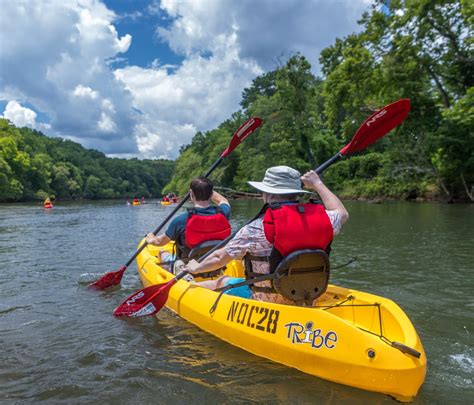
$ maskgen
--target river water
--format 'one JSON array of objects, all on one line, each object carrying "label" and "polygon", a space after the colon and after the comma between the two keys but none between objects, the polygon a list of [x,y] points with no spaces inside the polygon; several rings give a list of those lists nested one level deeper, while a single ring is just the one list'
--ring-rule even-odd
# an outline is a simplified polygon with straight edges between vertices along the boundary
[{"label": "river water", "polygon": [[[115,270],[129,259],[142,235],[156,227],[172,208],[154,203],[132,208],[119,201],[103,202],[63,203],[48,211],[34,204],[0,205],[0,403],[11,404],[19,403],[76,404],[82,403],[139,404],[163,403],[214,404],[263,403],[388,404],[396,401],[381,394],[367,392],[318,379],[252,355],[212,337],[164,309],[157,318],[117,319],[112,316],[113,309],[127,296],[141,287],[134,264],[126,271],[121,288],[103,293],[90,291],[80,282],[82,273],[98,273]],[[390,298],[401,306],[415,325],[427,352],[428,368],[426,380],[414,402],[418,404],[472,403],[474,396],[473,382],[474,368],[473,275],[474,205],[456,205],[395,203],[373,204],[350,202],[347,206],[351,216],[342,233],[333,243],[332,262],[334,266],[356,255],[359,260],[345,268],[333,271],[332,283],[354,288]],[[240,201],[233,204],[233,226],[237,227],[257,212],[260,206],[259,201]]]}]

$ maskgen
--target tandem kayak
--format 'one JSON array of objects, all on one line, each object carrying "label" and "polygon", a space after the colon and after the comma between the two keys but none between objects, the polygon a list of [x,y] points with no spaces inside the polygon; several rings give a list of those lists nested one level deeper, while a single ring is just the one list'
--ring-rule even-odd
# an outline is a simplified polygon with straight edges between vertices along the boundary
[{"label": "tandem kayak", "polygon": [[[214,312],[209,313],[219,294],[181,279],[170,290],[166,306],[183,318],[215,336],[235,346],[254,354],[327,380],[371,391],[387,394],[403,402],[411,401],[424,381],[427,361],[423,347],[414,327],[402,309],[390,299],[330,284],[325,294],[318,299],[314,307],[303,307],[270,303],[226,295],[222,296]],[[149,245],[137,256],[138,272],[144,287],[169,281],[174,276],[159,265],[158,249],[173,250],[171,242],[163,248]],[[244,276],[241,261],[233,261],[226,266],[226,275],[240,277]]]}]

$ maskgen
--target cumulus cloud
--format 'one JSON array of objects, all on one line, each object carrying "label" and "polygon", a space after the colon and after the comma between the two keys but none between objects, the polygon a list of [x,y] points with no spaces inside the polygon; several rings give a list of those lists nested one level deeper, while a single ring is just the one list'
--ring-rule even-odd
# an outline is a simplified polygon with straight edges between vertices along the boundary
[{"label": "cumulus cloud", "polygon": [[0,79],[0,97],[5,100],[22,99],[49,116],[51,129],[49,133],[77,139],[87,147],[96,147],[99,140],[104,151],[110,153],[116,151],[117,147],[130,153],[139,153],[132,131],[136,124],[136,117],[133,112],[131,95],[116,79],[106,63],[107,59],[127,51],[131,43],[131,35],[119,37],[112,23],[116,15],[100,2],[93,0],[79,0],[75,1],[49,0],[34,2],[26,0],[2,3],[2,23],[0,27],[0,63],[2,67]]},{"label": "cumulus cloud", "polygon": [[41,131],[46,132],[51,131],[51,125],[47,123],[37,121],[37,113],[33,110],[27,107],[22,106],[20,103],[15,100],[11,100],[6,104],[5,109],[3,113],[0,117],[7,119],[11,122],[18,127],[27,127]]},{"label": "cumulus cloud", "polygon": [[19,127],[25,127],[36,128],[36,119],[37,115],[36,112],[28,108],[21,106],[17,101],[13,100],[8,102],[6,106],[2,117],[7,119],[11,121],[15,125]]},{"label": "cumulus cloud", "polygon": [[81,85],[77,85],[73,92],[73,95],[80,97],[84,97],[92,99],[96,99],[98,96],[98,92],[97,92],[93,90],[89,87]]},{"label": "cumulus cloud", "polygon": [[[304,1],[290,0],[281,1],[265,0],[257,2],[246,0],[237,2],[230,0],[195,0],[191,2],[178,2],[171,0],[163,0],[149,8],[155,14],[165,13],[173,21],[168,27],[158,26],[156,30],[157,36],[168,44],[173,51],[186,57],[182,65],[170,71],[157,60],[147,69],[131,66],[115,71],[116,78],[122,81],[133,96],[135,106],[145,113],[148,122],[168,122],[168,126],[158,125],[145,137],[147,124],[136,134],[141,154],[151,154],[151,144],[156,145],[155,151],[159,150],[160,144],[175,139],[174,145],[189,141],[178,129],[189,125],[201,131],[213,128],[238,109],[242,91],[258,75],[267,70],[276,68],[280,57],[285,58],[298,51],[307,56],[318,71],[319,51],[334,41],[336,35],[343,36],[357,29],[357,20],[366,4],[365,0],[344,0],[336,3],[323,0]],[[177,148],[169,151],[174,158]]]},{"label": "cumulus cloud", "polygon": [[[261,0],[257,2],[248,0],[196,0],[185,2],[170,0],[152,1],[143,9],[119,17],[99,0],[45,0],[41,1],[18,0],[2,3],[2,23],[0,27],[0,98],[9,102],[5,113],[19,122],[37,126],[35,112],[14,100],[24,101],[50,118],[49,134],[64,136],[114,156],[177,157],[180,145],[190,142],[195,132],[212,129],[238,109],[242,91],[257,75],[275,68],[291,54],[299,51],[309,59],[317,72],[317,60],[321,49],[331,44],[336,37],[341,37],[357,29],[356,21],[370,0]],[[123,20],[139,22],[146,13],[155,17],[157,38],[167,43],[172,50],[185,58],[179,66],[168,65],[161,55],[150,55],[150,64],[146,68],[133,65],[130,59],[127,66],[114,70],[114,61],[123,60],[133,43],[130,34],[119,35],[116,26]]]},{"label": "cumulus cloud", "polygon": [[300,52],[308,58],[317,72],[319,54],[322,49],[332,44],[336,37],[342,37],[358,30],[357,21],[372,0],[341,0],[337,1],[319,0],[260,0],[256,2],[252,0],[195,0],[191,2],[179,2],[172,0],[163,0],[160,4],[161,9],[174,19],[170,27],[157,27],[157,34],[161,39],[168,42],[172,49],[176,52],[188,55],[198,52],[212,51],[212,44],[217,36],[233,33],[237,35],[241,59],[250,58],[265,70],[274,69],[283,60],[295,52]]},{"label": "cumulus cloud", "polygon": [[[167,122],[166,126],[158,125],[161,129],[160,138],[177,146],[191,140],[189,128],[194,128],[198,130],[207,130],[215,127],[232,113],[238,109],[242,89],[249,84],[252,79],[264,71],[253,61],[240,59],[236,42],[236,36],[233,34],[228,37],[216,38],[213,47],[214,52],[212,57],[204,58],[198,54],[194,54],[185,60],[182,65],[171,73],[165,68],[158,67],[147,69],[140,68],[135,66],[119,69],[115,72],[117,78],[123,82],[126,87],[133,95],[135,106],[144,113],[148,122]],[[150,152],[144,141],[139,139],[138,144],[141,153]],[[173,157],[177,155],[178,147],[170,152]],[[143,130],[136,134],[138,138],[143,137]]]}]

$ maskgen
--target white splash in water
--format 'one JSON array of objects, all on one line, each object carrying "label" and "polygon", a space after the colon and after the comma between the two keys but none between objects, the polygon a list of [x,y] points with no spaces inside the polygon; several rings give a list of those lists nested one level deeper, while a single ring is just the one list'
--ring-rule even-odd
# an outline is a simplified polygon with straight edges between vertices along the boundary
[{"label": "white splash in water", "polygon": [[79,276],[78,284],[89,284],[96,281],[106,274],[107,273],[84,273]]},{"label": "white splash in water", "polygon": [[460,353],[462,354],[458,354],[450,355],[449,357],[450,361],[454,363],[458,366],[464,371],[470,373],[474,372],[474,359],[468,355],[466,354]]}]

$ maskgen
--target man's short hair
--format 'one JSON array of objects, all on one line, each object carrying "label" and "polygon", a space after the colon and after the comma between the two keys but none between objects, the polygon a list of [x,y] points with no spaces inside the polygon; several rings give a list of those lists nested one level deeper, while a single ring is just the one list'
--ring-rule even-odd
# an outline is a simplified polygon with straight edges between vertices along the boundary
[{"label": "man's short hair", "polygon": [[192,190],[197,201],[205,201],[209,200],[213,192],[213,183],[207,178],[203,176],[199,176],[193,180],[190,184],[190,189]]}]

